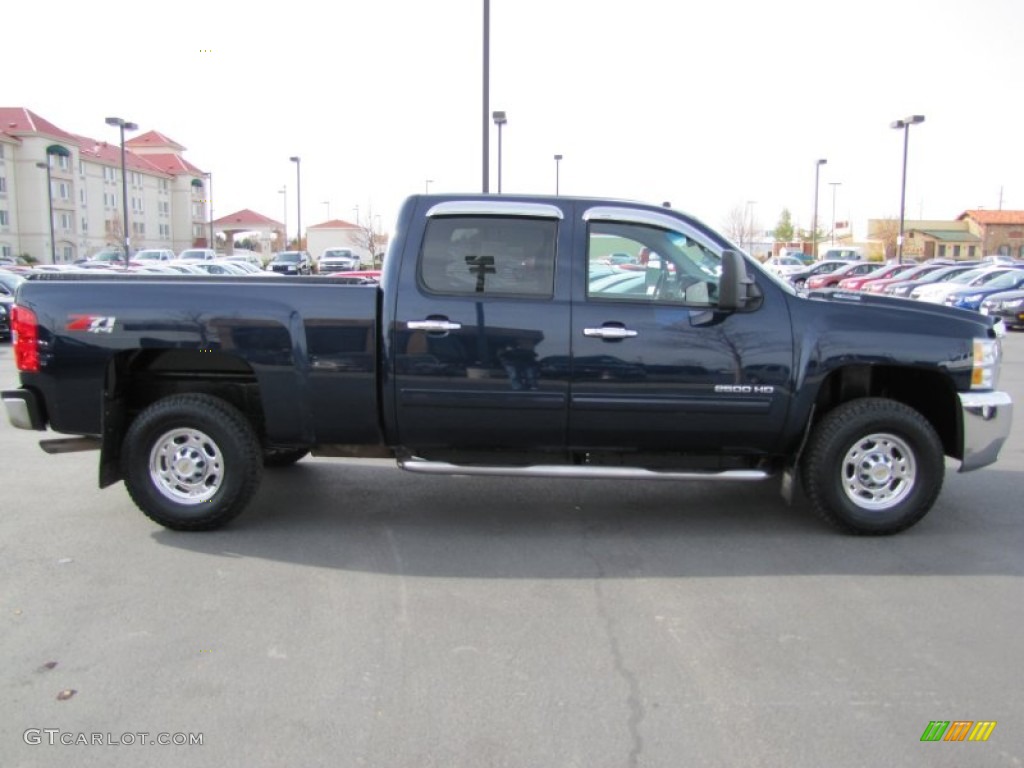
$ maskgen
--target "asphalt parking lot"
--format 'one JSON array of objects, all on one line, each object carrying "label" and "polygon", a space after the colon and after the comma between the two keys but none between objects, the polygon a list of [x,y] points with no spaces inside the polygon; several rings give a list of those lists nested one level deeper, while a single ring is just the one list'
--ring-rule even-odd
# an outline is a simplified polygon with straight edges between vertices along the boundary
[{"label": "asphalt parking lot", "polygon": [[[160,529],[134,507],[121,485],[98,491],[95,452],[48,457],[35,446],[38,436],[0,423],[0,653],[0,766],[379,766],[416,768],[694,766],[1020,766],[1024,761],[1024,588],[1024,425],[1024,333],[1007,336],[1001,388],[1011,391],[1018,408],[1015,430],[997,465],[960,476],[949,461],[945,488],[930,516],[901,536],[877,539],[842,536],[815,519],[804,500],[788,508],[777,494],[777,483],[734,485],[422,477],[374,462],[351,464],[316,458],[268,474],[251,509],[222,532],[186,535]],[[933,720],[997,722],[985,743],[921,742],[926,727]],[[0,345],[0,386],[16,384],[9,343]],[[151,744],[162,733],[172,741],[200,737],[203,744]]]}]

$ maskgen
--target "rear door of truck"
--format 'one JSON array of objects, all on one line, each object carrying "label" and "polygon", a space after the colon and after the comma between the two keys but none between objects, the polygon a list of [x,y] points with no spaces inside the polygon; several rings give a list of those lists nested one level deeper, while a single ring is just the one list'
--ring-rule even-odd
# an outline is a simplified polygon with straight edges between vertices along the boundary
[{"label": "rear door of truck", "polygon": [[566,438],[570,344],[569,263],[555,258],[558,253],[569,253],[572,232],[561,208],[552,204],[479,200],[426,201],[411,221],[402,258],[394,319],[387,330],[389,366],[394,379],[394,410],[399,444],[426,453],[425,449],[473,450],[501,445],[513,451],[563,450]]}]

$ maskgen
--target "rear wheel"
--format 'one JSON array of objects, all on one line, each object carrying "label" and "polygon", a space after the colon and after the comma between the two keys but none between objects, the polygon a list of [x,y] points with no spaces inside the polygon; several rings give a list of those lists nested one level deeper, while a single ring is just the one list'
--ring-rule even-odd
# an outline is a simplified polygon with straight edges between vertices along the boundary
[{"label": "rear wheel", "polygon": [[901,403],[879,398],[863,398],[843,404],[825,416],[812,432],[802,463],[802,477],[805,490],[819,516],[843,529],[856,534],[881,535],[896,533],[913,525],[927,514],[940,492],[944,473],[944,462],[941,442],[931,424],[917,411]]},{"label": "rear wheel", "polygon": [[126,486],[132,499],[147,516],[165,527],[177,530],[208,530],[220,527],[242,512],[258,488],[262,470],[262,451],[251,425],[242,413],[223,400],[208,395],[188,394],[167,397],[151,405],[133,421],[124,439],[121,462]]}]

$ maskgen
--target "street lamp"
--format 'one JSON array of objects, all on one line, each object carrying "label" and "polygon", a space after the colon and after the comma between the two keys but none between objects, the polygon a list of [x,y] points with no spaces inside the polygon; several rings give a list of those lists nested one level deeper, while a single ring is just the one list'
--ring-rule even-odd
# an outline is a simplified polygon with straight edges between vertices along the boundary
[{"label": "street lamp", "polygon": [[897,263],[902,264],[902,258],[904,235],[906,178],[908,147],[909,131],[909,125],[922,123],[926,118],[922,115],[912,115],[905,118],[891,122],[890,128],[904,131],[904,140],[902,174],[899,231],[897,242]]},{"label": "street lamp", "polygon": [[46,170],[46,186],[48,203],[49,225],[51,248],[51,263],[56,264],[56,251],[54,227],[53,206],[53,197],[51,177],[51,156],[67,157],[71,154],[69,150],[61,145],[57,144],[51,144],[46,148],[47,162],[37,162],[36,167]]},{"label": "street lamp", "polygon": [[836,200],[836,188],[841,185],[841,182],[828,182],[832,187],[832,215],[831,238],[831,244],[835,246],[835,238],[836,220],[835,216]]},{"label": "street lamp", "polygon": [[827,159],[817,159],[815,166],[815,181],[814,208],[812,222],[812,251],[811,256],[812,260],[817,260],[817,228],[818,206],[819,183],[820,167],[827,163]]},{"label": "street lamp", "polygon": [[107,125],[119,127],[122,183],[124,258],[126,267],[130,259],[130,243],[127,188],[125,140],[124,139],[125,131],[133,131],[138,129],[138,125],[119,117],[107,117],[105,121]]},{"label": "street lamp", "polygon": [[301,163],[299,156],[293,156],[289,159],[296,164],[297,192],[297,225],[298,229],[297,240],[297,250],[303,250],[302,245],[301,210],[301,177],[300,173]]},{"label": "street lamp", "polygon": [[560,168],[560,162],[563,158],[563,154],[555,154],[554,157],[556,168],[556,196],[560,195],[559,194]]},{"label": "street lamp", "polygon": [[502,192],[502,126],[507,123],[506,113],[503,111],[494,111],[492,115],[494,123],[498,128],[498,158],[497,169],[498,177],[497,181],[498,185],[498,195]]},{"label": "street lamp", "polygon": [[284,227],[283,236],[283,245],[282,250],[288,250],[287,227],[287,187],[284,186],[278,190],[278,193],[283,195],[283,223]]},{"label": "street lamp", "polygon": [[489,73],[490,51],[490,0],[483,0],[483,47],[482,76],[483,82],[482,105],[482,190],[483,194],[489,194],[489,126],[487,122],[489,107]]},{"label": "street lamp", "polygon": [[425,182],[425,194],[429,194],[429,192],[430,184],[434,182],[433,181],[432,179],[426,179]]},{"label": "street lamp", "polygon": [[209,210],[209,248],[215,249],[214,218],[212,183],[212,172],[208,172],[203,174],[208,181],[208,187],[207,191]]}]

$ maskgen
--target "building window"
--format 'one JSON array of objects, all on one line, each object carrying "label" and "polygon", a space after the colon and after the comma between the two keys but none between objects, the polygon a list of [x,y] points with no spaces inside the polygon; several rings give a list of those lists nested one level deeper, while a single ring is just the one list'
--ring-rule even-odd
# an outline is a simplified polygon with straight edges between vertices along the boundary
[{"label": "building window", "polygon": [[[0,255],[7,258],[11,258],[13,256],[13,252],[11,246],[5,244],[0,246]],[[4,146],[0,145],[0,150],[2,150]]]},{"label": "building window", "polygon": [[72,246],[63,246],[63,259],[65,262],[69,262],[73,260],[73,250]]},{"label": "building window", "polygon": [[998,255],[1003,256],[1009,257],[1011,252],[1009,244],[1004,244],[999,246],[998,251]]},{"label": "building window", "polygon": [[9,226],[9,214],[7,210],[0,209],[0,227],[5,227]]},{"label": "building window", "polygon": [[60,216],[60,225],[62,230],[66,232],[71,231],[72,223],[72,216],[67,213],[61,213]]},{"label": "building window", "polygon": [[62,170],[67,171],[70,167],[70,160],[69,156],[57,155],[58,163],[58,167]]},{"label": "building window", "polygon": [[959,245],[954,245],[953,248],[953,258],[959,258],[961,254],[961,246]]},{"label": "building window", "polygon": [[5,156],[5,145],[1,144],[0,145],[0,159],[3,159]]},{"label": "building window", "polygon": [[6,178],[1,176],[0,177],[0,194],[6,194],[7,190]]},{"label": "building window", "polygon": [[976,246],[969,246],[968,249],[968,257],[972,259],[975,257],[976,251]]},{"label": "building window", "polygon": [[946,245],[941,243],[938,247],[938,257],[943,259],[946,255]]},{"label": "building window", "polygon": [[70,185],[66,182],[58,182],[58,192],[60,199],[65,201],[70,199]]},{"label": "building window", "polygon": [[81,232],[86,233],[88,230],[88,219],[85,217],[81,217]]},{"label": "building window", "polygon": [[79,173],[81,176],[85,176],[85,166],[84,161],[80,159],[79,164]]}]

